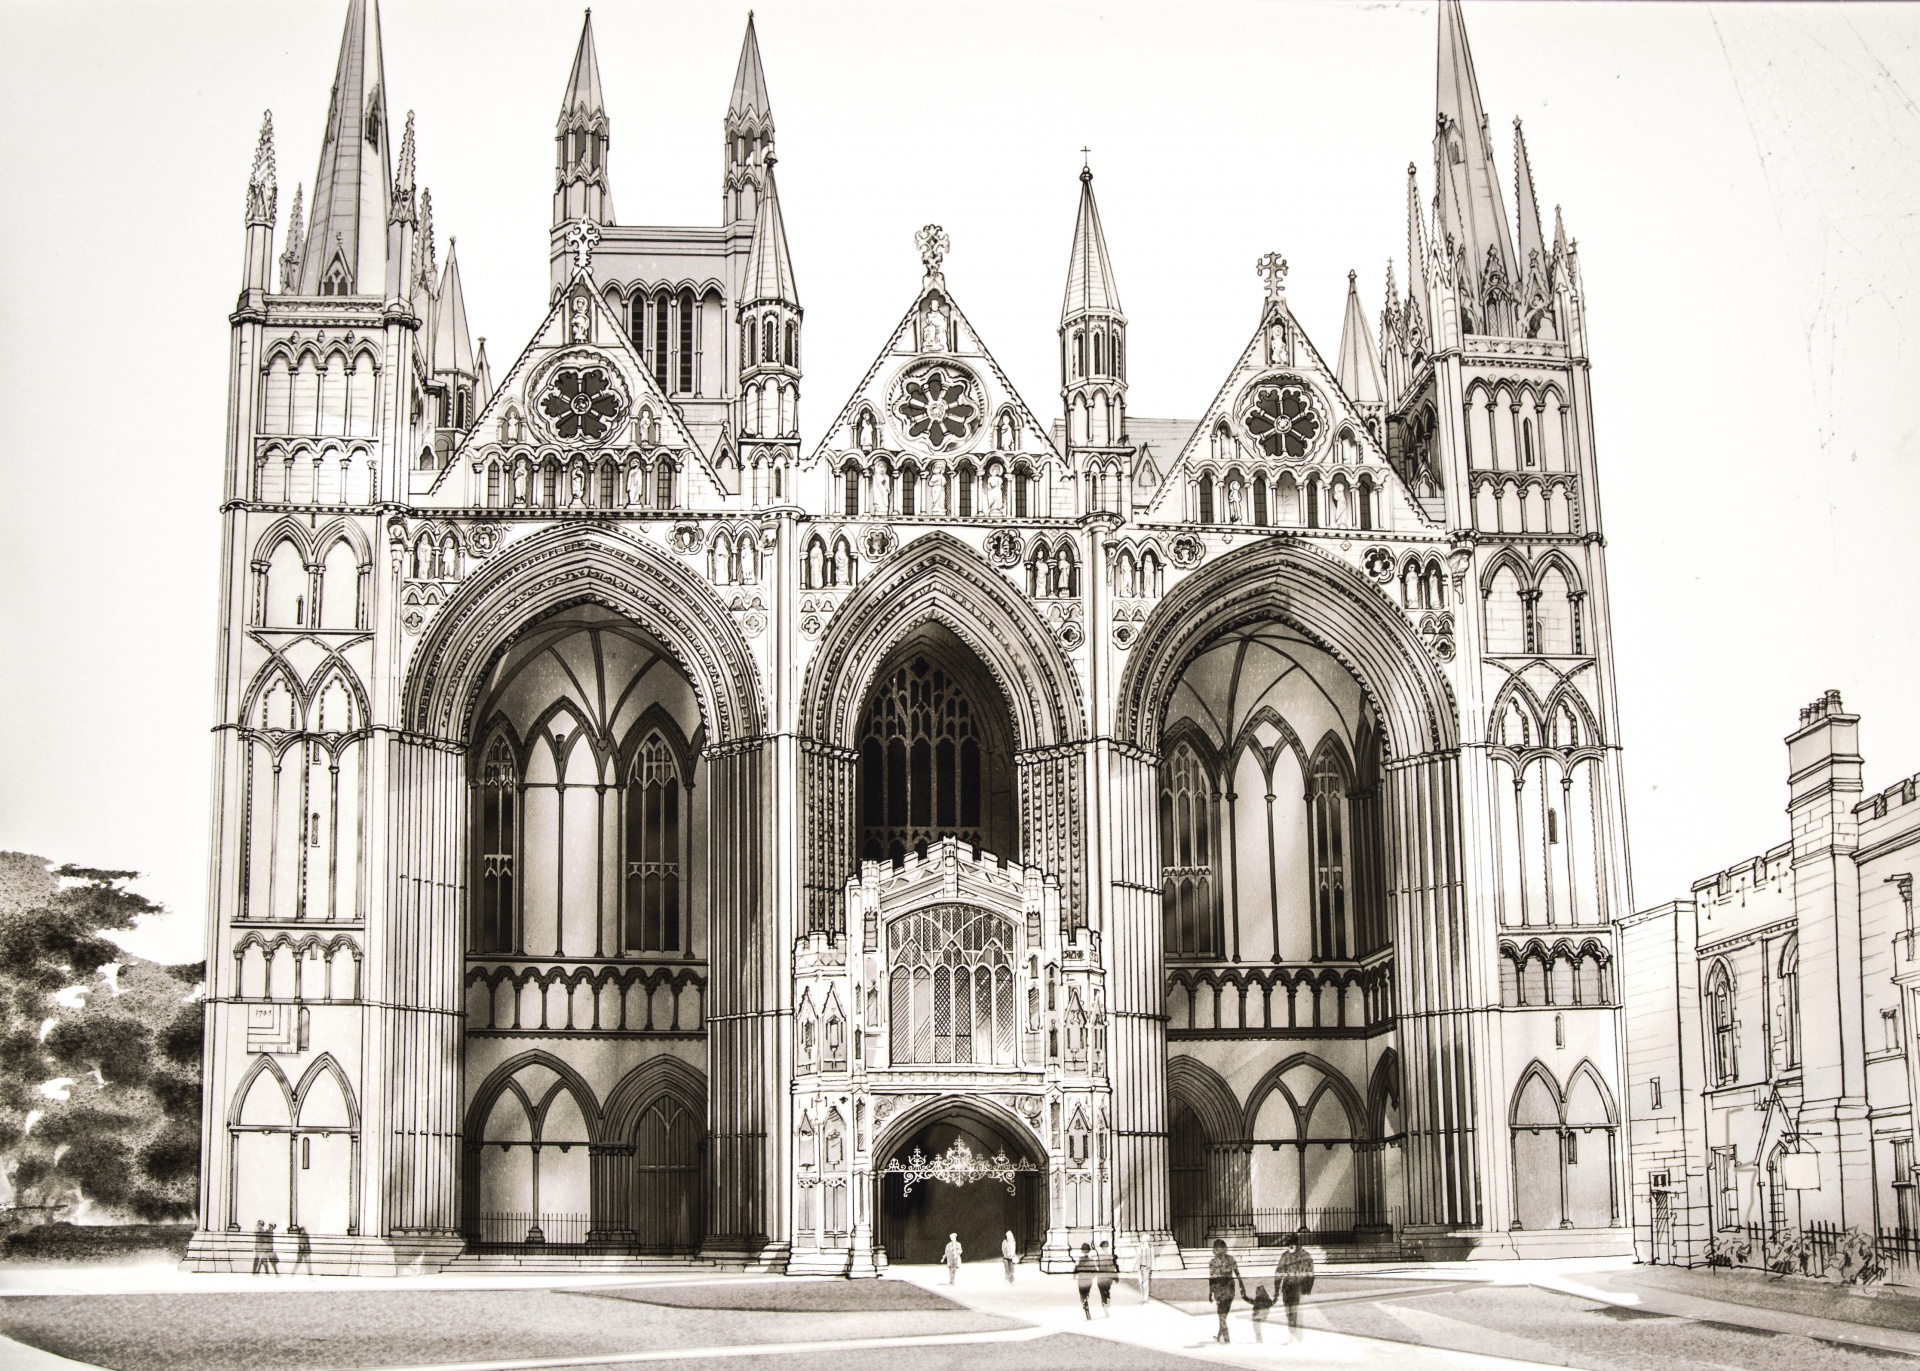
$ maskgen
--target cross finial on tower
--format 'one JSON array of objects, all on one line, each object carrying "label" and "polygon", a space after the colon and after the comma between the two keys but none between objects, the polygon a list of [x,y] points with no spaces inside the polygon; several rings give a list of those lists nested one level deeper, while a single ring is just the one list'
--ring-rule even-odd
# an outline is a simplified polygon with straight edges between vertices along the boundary
[{"label": "cross finial on tower", "polygon": [[1289,269],[1286,260],[1276,252],[1268,252],[1260,257],[1256,264],[1256,272],[1265,279],[1267,296],[1270,301],[1284,298],[1284,279]]},{"label": "cross finial on tower", "polygon": [[601,233],[593,221],[584,219],[575,222],[568,230],[565,240],[574,254],[576,274],[587,275],[591,273],[591,259],[593,248],[601,239]]},{"label": "cross finial on tower", "polygon": [[941,277],[943,260],[951,246],[950,239],[942,227],[936,224],[928,224],[916,233],[915,240],[929,281],[938,281]]}]

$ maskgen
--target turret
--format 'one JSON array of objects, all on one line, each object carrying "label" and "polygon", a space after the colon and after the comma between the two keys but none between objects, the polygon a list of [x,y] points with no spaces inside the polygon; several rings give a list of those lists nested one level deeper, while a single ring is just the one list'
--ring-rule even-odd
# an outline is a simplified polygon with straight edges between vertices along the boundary
[{"label": "turret", "polygon": [[380,295],[383,289],[389,215],[389,126],[386,110],[377,0],[350,0],[333,88],[308,228],[303,245],[297,293],[324,296]]},{"label": "turret", "polygon": [[556,184],[553,207],[553,226],[557,229],[577,219],[590,219],[606,225],[615,222],[607,169],[610,125],[603,102],[589,8],[586,15],[556,129]]},{"label": "turret", "polygon": [[409,306],[416,251],[415,167],[416,155],[414,114],[410,110],[406,119],[398,168],[391,194],[387,229],[386,296],[390,308],[405,308]]},{"label": "turret", "polygon": [[243,272],[242,300],[255,301],[272,289],[272,240],[277,214],[277,189],[271,111],[264,114],[249,179],[246,210],[246,250]]},{"label": "turret", "polygon": [[750,10],[724,124],[725,137],[722,222],[730,230],[744,231],[756,222],[765,171],[774,152],[774,123],[752,15]]},{"label": "turret", "polygon": [[1131,463],[1096,458],[1088,460],[1071,456],[1078,449],[1120,449],[1126,444],[1126,318],[1121,307],[1092,187],[1093,173],[1084,165],[1080,177],[1081,188],[1060,325],[1062,399],[1065,410],[1067,446],[1076,471],[1087,477],[1085,509],[1124,509],[1120,486]]},{"label": "turret", "polygon": [[429,394],[433,412],[435,465],[442,466],[476,416],[478,401],[478,370],[470,336],[457,257],[457,241],[450,238],[448,259],[435,295],[432,319]]},{"label": "turret", "polygon": [[740,295],[742,411],[739,431],[743,437],[798,438],[797,408],[801,370],[800,334],[801,314],[774,174],[775,158],[769,153]]},{"label": "turret", "polygon": [[1358,298],[1356,271],[1349,271],[1349,287],[1336,368],[1337,380],[1378,441],[1382,432],[1381,424],[1386,402],[1386,388],[1373,338]]}]

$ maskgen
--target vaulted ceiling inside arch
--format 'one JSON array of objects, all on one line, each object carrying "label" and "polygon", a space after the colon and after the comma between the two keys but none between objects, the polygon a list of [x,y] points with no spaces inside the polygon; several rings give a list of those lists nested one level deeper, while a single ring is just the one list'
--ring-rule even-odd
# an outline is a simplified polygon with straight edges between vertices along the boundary
[{"label": "vaulted ceiling inside arch", "polygon": [[1337,660],[1290,629],[1274,624],[1228,634],[1207,647],[1186,668],[1168,703],[1167,730],[1188,719],[1223,753],[1239,741],[1251,723],[1262,746],[1271,747],[1280,735],[1270,721],[1256,722],[1267,709],[1284,719],[1309,754],[1331,730],[1353,756],[1361,724],[1374,722],[1374,712],[1357,681]]},{"label": "vaulted ceiling inside arch", "polygon": [[521,736],[557,702],[565,700],[585,728],[604,740],[619,743],[646,710],[657,703],[669,713],[686,739],[692,739],[701,722],[697,702],[682,669],[661,645],[631,620],[598,606],[581,606],[550,617],[524,631],[495,665],[484,687],[476,717],[485,722],[503,714]]}]

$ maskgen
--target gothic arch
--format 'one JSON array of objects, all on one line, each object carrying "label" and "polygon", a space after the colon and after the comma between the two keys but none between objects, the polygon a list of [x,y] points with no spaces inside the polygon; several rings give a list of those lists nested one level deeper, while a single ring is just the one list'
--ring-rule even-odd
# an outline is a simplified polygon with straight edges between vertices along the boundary
[{"label": "gothic arch", "polygon": [[1536,1059],[1530,1063],[1515,1083],[1510,1105],[1510,1127],[1539,1126],[1538,1121],[1523,1122],[1521,1108],[1530,1081],[1537,1080],[1542,1084],[1553,1104],[1558,1118],[1564,1118],[1564,1098],[1552,1074]]},{"label": "gothic arch", "polygon": [[297,1104],[295,1092],[278,1065],[271,1056],[262,1054],[247,1072],[236,1087],[230,1100],[227,1123],[230,1128],[241,1126],[243,1113],[249,1098],[262,1075],[269,1075],[280,1090],[289,1125],[294,1117]]},{"label": "gothic arch", "polygon": [[590,1138],[599,1136],[602,1129],[603,1112],[589,1083],[570,1064],[545,1051],[536,1049],[521,1053],[501,1063],[486,1077],[472,1097],[464,1124],[464,1133],[470,1148],[478,1146],[488,1117],[496,1100],[522,1068],[531,1065],[542,1066],[554,1072],[572,1095],[586,1123]]},{"label": "gothic arch", "polygon": [[1381,713],[1393,755],[1404,758],[1453,747],[1458,732],[1453,693],[1403,615],[1359,572],[1329,555],[1289,540],[1269,539],[1229,554],[1189,577],[1168,593],[1145,625],[1121,679],[1115,732],[1121,739],[1150,752],[1157,751],[1165,704],[1188,663],[1217,636],[1253,622],[1276,621],[1292,626],[1351,671]]},{"label": "gothic arch", "polygon": [[594,1141],[603,1144],[630,1142],[644,1110],[662,1095],[672,1097],[704,1124],[707,1117],[707,1081],[703,1073],[677,1058],[663,1054],[650,1057],[623,1077],[610,1093],[600,1115]]},{"label": "gothic arch", "polygon": [[1376,1140],[1384,1140],[1386,1136],[1385,1122],[1388,1108],[1400,1108],[1402,1095],[1401,1066],[1399,1055],[1392,1047],[1383,1052],[1376,1065],[1369,1082],[1367,1119],[1369,1136]]},{"label": "gothic arch", "polygon": [[1249,1119],[1227,1082],[1209,1066],[1190,1056],[1174,1054],[1167,1061],[1166,1078],[1169,1101],[1168,1116],[1172,1117],[1181,1105],[1191,1108],[1213,1143],[1225,1143],[1245,1137]]},{"label": "gothic arch", "polygon": [[975,552],[949,534],[937,531],[921,537],[870,572],[827,627],[807,675],[802,697],[802,728],[816,739],[853,746],[860,711],[875,674],[905,634],[924,623],[937,622],[949,629],[984,662],[1008,703],[1016,732],[1015,748],[1046,747],[1079,738],[1084,731],[1080,685],[1058,644],[1028,602]]},{"label": "gothic arch", "polygon": [[952,1114],[970,1114],[992,1127],[1010,1142],[1021,1142],[1035,1159],[1045,1159],[1051,1155],[1037,1124],[1030,1123],[989,1095],[976,1093],[963,1097],[935,1095],[916,1102],[875,1128],[872,1155],[876,1168],[884,1165],[893,1152],[926,1125]]},{"label": "gothic arch", "polygon": [[357,1097],[344,1071],[331,1053],[323,1052],[306,1071],[293,1091],[294,1120],[298,1122],[301,1110],[311,1089],[324,1075],[332,1077],[347,1111],[349,1129],[358,1131],[361,1117]]},{"label": "gothic arch", "polygon": [[758,671],[746,642],[708,584],[667,551],[599,529],[560,526],[540,532],[493,557],[453,595],[424,636],[404,688],[403,717],[416,732],[444,738],[466,737],[479,686],[491,665],[526,625],[559,609],[582,603],[596,603],[634,620],[661,643],[690,680],[711,738],[724,741],[758,734],[766,723]]},{"label": "gothic arch", "polygon": [[[1330,1090],[1345,1110],[1351,1138],[1359,1139],[1365,1136],[1362,1130],[1368,1115],[1365,1105],[1352,1085],[1341,1072],[1316,1054],[1301,1052],[1293,1054],[1271,1067],[1250,1090],[1242,1117],[1241,1137],[1253,1137],[1258,1116],[1269,1095],[1278,1089],[1294,1103],[1299,1115],[1298,1125],[1304,1129],[1321,1094]],[[1312,1067],[1322,1079],[1303,1102],[1283,1082],[1284,1074],[1300,1065]]]}]

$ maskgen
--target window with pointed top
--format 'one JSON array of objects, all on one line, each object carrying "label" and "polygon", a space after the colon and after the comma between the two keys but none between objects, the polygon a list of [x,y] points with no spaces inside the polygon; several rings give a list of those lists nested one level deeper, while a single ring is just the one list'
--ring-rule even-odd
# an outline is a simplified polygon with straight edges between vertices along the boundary
[{"label": "window with pointed top", "polygon": [[1169,957],[1206,958],[1218,956],[1217,920],[1215,916],[1215,840],[1217,802],[1212,777],[1191,744],[1181,740],[1163,762],[1160,803],[1163,927],[1164,950]]},{"label": "window with pointed top", "polygon": [[1348,779],[1343,759],[1328,746],[1316,756],[1309,785],[1309,836],[1312,854],[1315,923],[1314,952],[1316,960],[1346,960],[1352,955],[1353,939],[1349,914],[1348,883],[1349,818],[1348,813]]},{"label": "window with pointed top", "polygon": [[626,838],[625,849],[626,887],[625,947],[628,951],[671,952],[683,950],[683,868],[682,780],[678,761],[664,737],[656,731],[644,740],[632,760],[625,797]]},{"label": "window with pointed top", "polygon": [[1018,930],[1013,922],[986,910],[957,904],[916,911],[897,918],[888,928],[890,1062],[895,1066],[918,1064],[1017,1065],[1015,1049],[1018,1012],[1012,954]]},{"label": "window with pointed top", "polygon": [[506,953],[516,949],[515,863],[517,847],[517,806],[520,774],[508,739],[499,737],[489,746],[472,794],[477,897],[473,912],[472,945],[476,951]]}]

